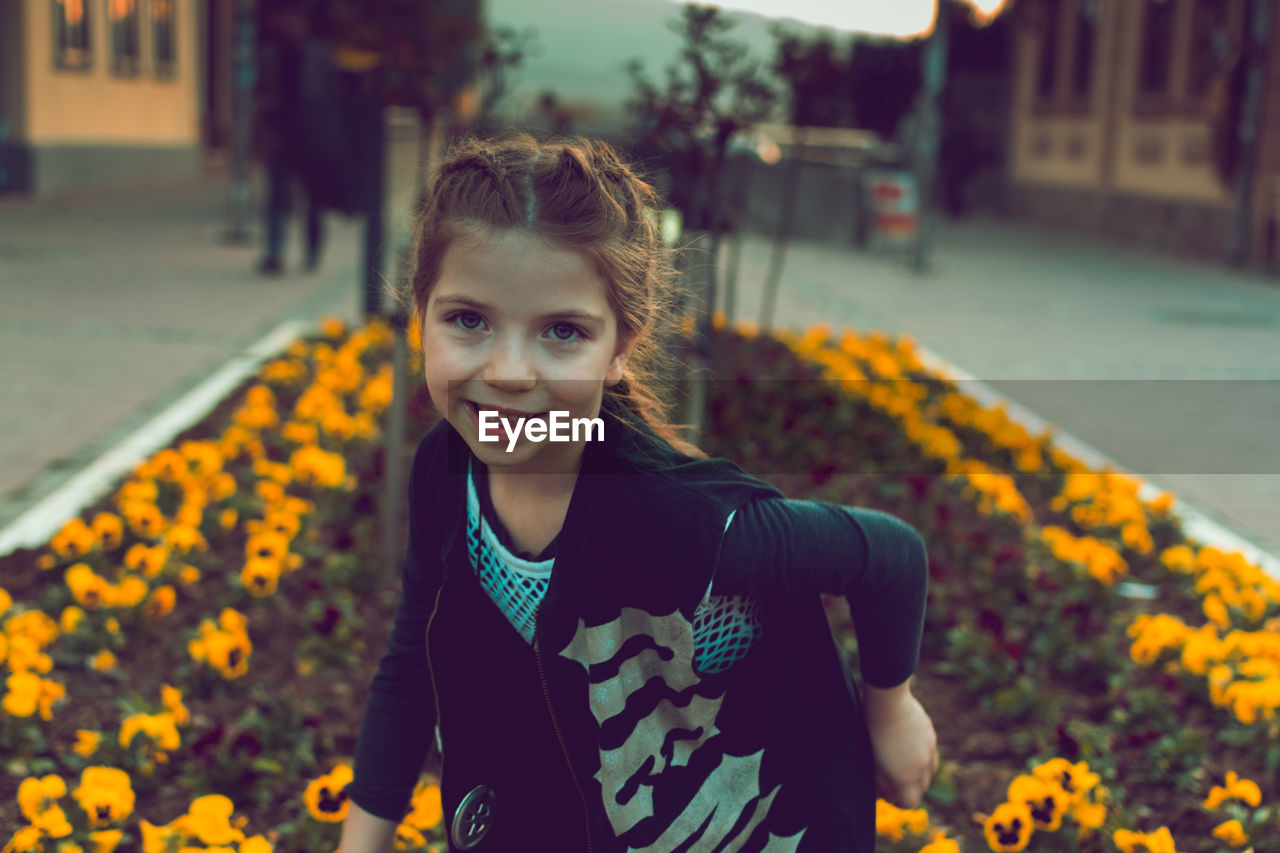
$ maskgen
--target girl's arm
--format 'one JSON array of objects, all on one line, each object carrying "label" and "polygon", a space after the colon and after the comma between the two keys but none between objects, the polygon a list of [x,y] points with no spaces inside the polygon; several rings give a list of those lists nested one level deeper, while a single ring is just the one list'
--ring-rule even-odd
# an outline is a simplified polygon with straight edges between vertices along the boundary
[{"label": "girl's arm", "polygon": [[344,823],[341,839],[337,853],[387,853],[391,851],[396,832],[397,822],[375,816],[365,811],[352,801],[349,805],[348,815]]},{"label": "girl's arm", "polygon": [[406,811],[435,735],[435,702],[426,655],[426,631],[440,579],[435,564],[420,559],[423,524],[432,523],[420,509],[428,504],[423,492],[431,477],[423,462],[433,456],[426,450],[433,431],[418,449],[409,486],[409,528],[406,552],[401,574],[401,594],[386,650],[371,683],[355,756],[353,781],[345,787],[351,805],[357,826],[369,826],[372,819],[391,821],[393,828]]},{"label": "girl's arm", "polygon": [[840,594],[847,597],[857,637],[863,682],[883,689],[900,685],[915,671],[924,621],[928,579],[927,553],[922,537],[912,526],[893,515],[878,510],[814,501],[768,498],[751,502],[737,510],[726,531],[712,592],[717,595]]},{"label": "girl's arm", "polygon": [[893,688],[877,688],[864,683],[863,690],[864,710],[876,763],[877,784],[882,796],[901,807],[914,808],[919,805],[938,767],[937,740],[931,718],[911,692],[907,682]]},{"label": "girl's arm", "polygon": [[739,509],[726,533],[712,593],[756,595],[816,593],[821,592],[844,594],[848,599],[858,641],[865,714],[877,765],[877,779],[883,796],[901,806],[916,807],[937,767],[936,737],[930,717],[911,693],[908,680],[916,667],[924,621],[928,577],[927,556],[923,540],[915,529],[893,515],[876,510],[818,502],[773,498],[754,501]]}]

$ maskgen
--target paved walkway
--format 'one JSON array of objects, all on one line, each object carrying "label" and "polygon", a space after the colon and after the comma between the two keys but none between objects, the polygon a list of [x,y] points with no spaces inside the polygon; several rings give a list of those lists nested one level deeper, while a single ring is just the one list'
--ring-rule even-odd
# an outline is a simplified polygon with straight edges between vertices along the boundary
[{"label": "paved walkway", "polygon": [[[1204,262],[1165,257],[1083,237],[1020,226],[979,221],[942,226],[931,271],[917,277],[898,259],[809,244],[792,244],[786,254],[775,323],[800,328],[817,322],[911,335],[921,346],[1072,435],[1270,553],[1280,553],[1280,280]],[[754,237],[743,241],[736,319],[759,320],[762,286],[771,248],[768,238]]]},{"label": "paved walkway", "polygon": [[328,245],[319,271],[309,276],[301,273],[301,227],[296,221],[287,244],[289,268],[281,278],[261,278],[254,271],[261,243],[234,246],[221,241],[226,228],[226,178],[213,174],[187,184],[122,194],[101,193],[57,200],[0,199],[0,400],[0,528],[227,362],[288,319],[310,322],[331,314],[351,321],[360,315],[359,270],[363,225],[333,214],[328,217]]}]

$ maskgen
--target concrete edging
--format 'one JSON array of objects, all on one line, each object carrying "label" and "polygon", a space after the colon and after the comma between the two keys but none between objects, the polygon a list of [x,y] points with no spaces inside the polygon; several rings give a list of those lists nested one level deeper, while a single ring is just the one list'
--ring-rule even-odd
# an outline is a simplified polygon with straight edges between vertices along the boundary
[{"label": "concrete edging", "polygon": [[257,342],[232,358],[211,375],[24,512],[0,531],[0,555],[5,555],[21,547],[38,547],[47,543],[65,523],[106,494],[120,479],[153,453],[169,445],[176,436],[196,423],[222,402],[231,391],[253,374],[263,362],[280,352],[312,328],[312,324],[297,320],[283,322]]},{"label": "concrete edging", "polygon": [[[1226,552],[1241,552],[1248,561],[1261,568],[1274,578],[1280,579],[1280,558],[1251,543],[1233,531],[1208,517],[1203,511],[1174,494],[1177,500],[1172,512],[1179,519],[1184,532],[1188,537]],[[965,383],[965,391],[986,406],[1004,405],[1010,418],[1035,434],[1050,429],[1051,424],[1030,410],[1002,395],[981,381],[917,344],[917,350],[921,359],[930,370],[950,380]],[[1164,490],[1128,470],[1096,449],[1053,424],[1054,443],[1096,471],[1107,469],[1140,480],[1139,497],[1146,502],[1154,501]]]}]

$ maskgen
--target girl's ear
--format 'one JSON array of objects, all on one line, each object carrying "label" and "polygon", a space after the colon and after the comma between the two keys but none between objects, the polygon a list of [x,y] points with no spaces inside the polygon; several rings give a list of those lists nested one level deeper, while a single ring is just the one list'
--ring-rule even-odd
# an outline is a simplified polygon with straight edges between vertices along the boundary
[{"label": "girl's ear", "polygon": [[615,354],[610,362],[605,379],[605,386],[611,386],[621,382],[624,376],[624,369],[635,342],[635,335],[619,339]]}]

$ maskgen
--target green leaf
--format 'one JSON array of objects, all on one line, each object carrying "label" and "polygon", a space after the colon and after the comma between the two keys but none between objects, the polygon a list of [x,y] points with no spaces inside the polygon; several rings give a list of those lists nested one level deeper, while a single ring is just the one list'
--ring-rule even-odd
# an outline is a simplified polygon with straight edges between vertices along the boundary
[{"label": "green leaf", "polygon": [[31,775],[44,775],[56,773],[58,769],[58,763],[52,759],[45,757],[38,757],[31,760],[29,767]]},{"label": "green leaf", "polygon": [[283,775],[284,769],[280,762],[273,759],[263,757],[253,758],[250,764],[255,771],[277,775]]}]

